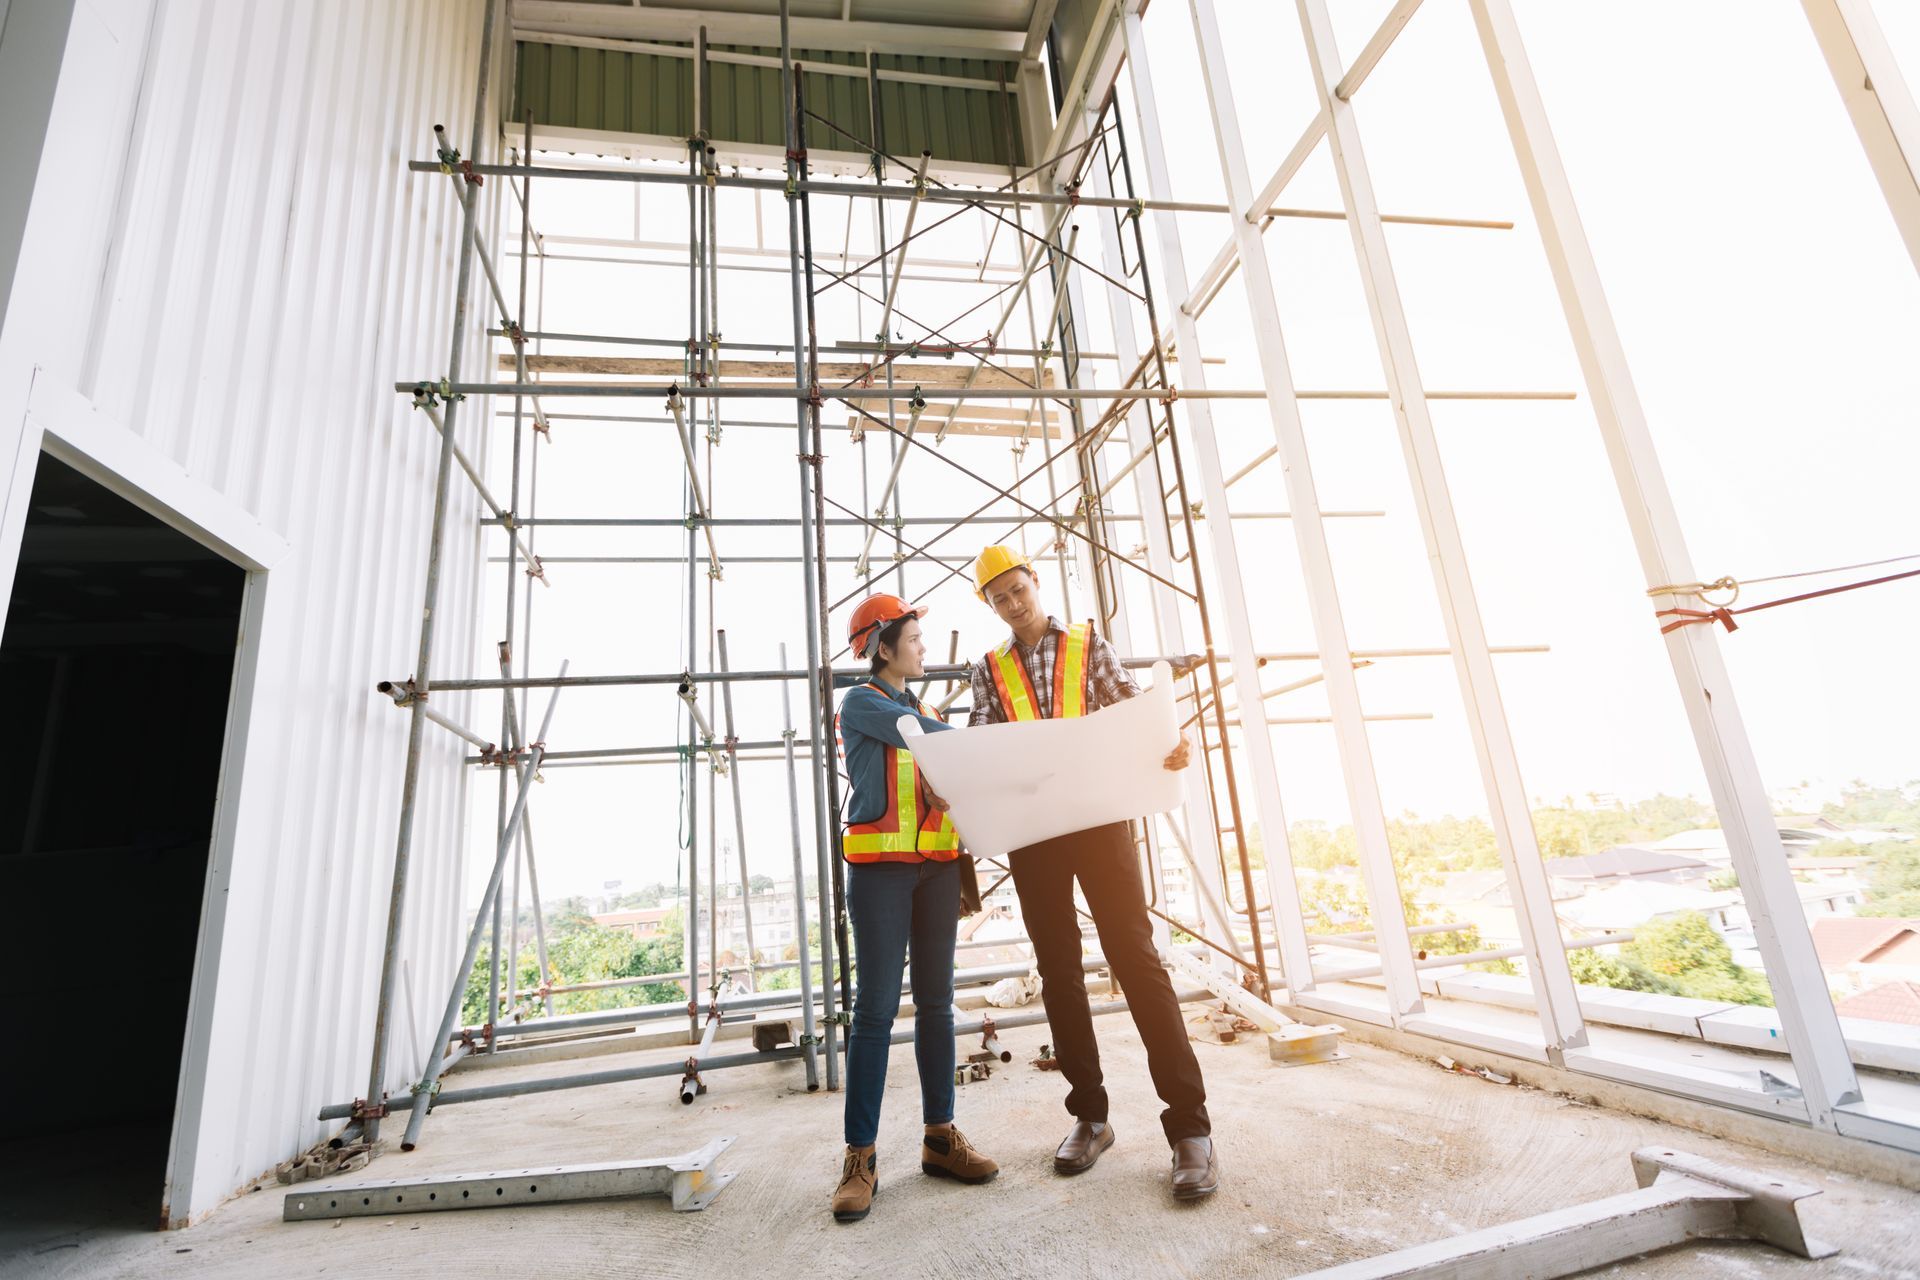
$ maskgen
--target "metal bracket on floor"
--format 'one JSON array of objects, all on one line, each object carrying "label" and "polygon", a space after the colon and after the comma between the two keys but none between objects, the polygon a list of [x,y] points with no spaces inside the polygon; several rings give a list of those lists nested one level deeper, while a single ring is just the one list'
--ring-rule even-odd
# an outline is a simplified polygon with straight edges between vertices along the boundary
[{"label": "metal bracket on floor", "polygon": [[1670,1148],[1646,1147],[1631,1154],[1638,1190],[1393,1253],[1314,1272],[1301,1280],[1395,1280],[1405,1277],[1493,1280],[1552,1280],[1657,1250],[1705,1239],[1754,1240],[1812,1260],[1831,1256],[1839,1250],[1807,1238],[1798,1217],[1797,1204],[1821,1189],[1722,1164]]},{"label": "metal bracket on floor", "polygon": [[737,1140],[730,1136],[716,1138],[689,1155],[630,1161],[541,1167],[495,1172],[361,1182],[330,1187],[317,1185],[287,1195],[282,1216],[287,1221],[369,1216],[658,1195],[669,1197],[676,1212],[704,1210],[735,1177],[735,1172],[713,1173],[708,1166]]}]

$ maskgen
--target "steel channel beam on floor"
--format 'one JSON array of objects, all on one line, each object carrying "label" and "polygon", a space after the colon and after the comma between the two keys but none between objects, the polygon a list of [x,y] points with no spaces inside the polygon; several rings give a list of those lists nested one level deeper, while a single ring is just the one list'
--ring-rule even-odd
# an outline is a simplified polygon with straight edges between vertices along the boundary
[{"label": "steel channel beam on floor", "polygon": [[736,1175],[711,1171],[710,1166],[737,1139],[729,1136],[716,1138],[697,1151],[681,1156],[587,1164],[530,1167],[524,1169],[313,1186],[288,1193],[283,1204],[284,1222],[403,1214],[664,1195],[678,1212],[703,1210]]},{"label": "steel channel beam on floor", "polygon": [[1799,1221],[1798,1202],[1820,1193],[1818,1187],[1783,1181],[1667,1148],[1648,1147],[1631,1155],[1638,1190],[1307,1274],[1302,1280],[1545,1280],[1586,1272],[1658,1250],[1710,1239],[1754,1240],[1810,1260],[1832,1256],[1838,1250],[1807,1238]]}]

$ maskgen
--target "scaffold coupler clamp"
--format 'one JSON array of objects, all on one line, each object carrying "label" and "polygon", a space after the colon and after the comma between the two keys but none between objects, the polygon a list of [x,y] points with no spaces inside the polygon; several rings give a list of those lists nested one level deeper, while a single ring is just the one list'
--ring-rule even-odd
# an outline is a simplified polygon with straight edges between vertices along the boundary
[{"label": "scaffold coupler clamp", "polygon": [[413,388],[412,408],[417,409],[425,409],[437,407],[439,403],[435,390],[434,384],[423,381],[415,384]]},{"label": "scaffold coupler clamp", "polygon": [[850,1011],[843,1009],[836,1011],[825,1020],[843,1026],[851,1026],[852,1016]]},{"label": "scaffold coupler clamp", "polygon": [[809,384],[806,404],[815,409],[820,409],[825,405],[819,384],[816,379]]},{"label": "scaffold coupler clamp", "polygon": [[1067,185],[1064,189],[1069,208],[1076,208],[1080,202],[1080,187],[1078,183]]},{"label": "scaffold coupler clamp", "polygon": [[429,1099],[429,1107],[431,1107],[431,1100],[439,1095],[443,1086],[442,1080],[437,1077],[431,1080],[418,1082],[410,1086],[410,1093],[417,1097],[425,1094]]},{"label": "scaffold coupler clamp", "polygon": [[416,678],[411,676],[401,682],[383,681],[378,687],[379,691],[390,696],[396,707],[409,707],[416,703],[426,703],[429,699],[428,693],[419,689]]},{"label": "scaffold coupler clamp", "polygon": [[503,323],[503,333],[517,350],[525,345],[525,336],[522,327],[518,321],[509,319]]},{"label": "scaffold coupler clamp", "polygon": [[545,585],[552,586],[546,575],[543,562],[538,555],[529,555],[529,566],[524,571],[529,578],[540,582]]},{"label": "scaffold coupler clamp", "polygon": [[463,159],[458,162],[458,171],[469,186],[479,187],[484,185],[484,176],[474,171],[472,160]]},{"label": "scaffold coupler clamp", "polygon": [[1124,215],[1124,219],[1139,220],[1145,212],[1145,197],[1136,197],[1128,207]]},{"label": "scaffold coupler clamp", "polygon": [[796,1040],[797,1045],[803,1048],[823,1044],[825,1039],[818,1035],[802,1033]]},{"label": "scaffold coupler clamp", "polygon": [[371,1103],[363,1098],[354,1098],[349,1119],[356,1121],[387,1118],[391,1113],[386,1103],[388,1094],[383,1094],[379,1103]]},{"label": "scaffold coupler clamp", "polygon": [[1170,410],[1179,397],[1177,388],[1170,385],[1164,388],[1164,393],[1159,399],[1160,404]]},{"label": "scaffold coupler clamp", "polygon": [[484,767],[490,767],[506,763],[511,752],[503,753],[497,745],[489,742],[483,745],[478,756],[478,762]]},{"label": "scaffold coupler clamp", "polygon": [[[444,174],[453,175],[461,162],[461,155],[457,148],[446,146],[443,142],[436,145],[436,152],[439,163],[440,171]],[[435,127],[436,138],[444,139],[444,132],[440,126]]]},{"label": "scaffold coupler clamp", "polygon": [[436,390],[441,399],[449,403],[466,400],[466,395],[454,391],[451,381],[444,376],[438,384]]}]

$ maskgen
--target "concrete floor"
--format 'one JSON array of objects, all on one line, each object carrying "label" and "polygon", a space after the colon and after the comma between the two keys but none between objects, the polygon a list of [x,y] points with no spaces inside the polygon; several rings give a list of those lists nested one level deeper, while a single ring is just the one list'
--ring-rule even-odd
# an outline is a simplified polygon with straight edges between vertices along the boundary
[{"label": "concrete floor", "polygon": [[[420,1151],[385,1156],[359,1177],[482,1171],[521,1164],[587,1162],[683,1153],[720,1134],[739,1138],[717,1166],[740,1174],[706,1212],[676,1215],[657,1199],[293,1223],[279,1221],[285,1189],[268,1182],[185,1231],[65,1233],[50,1223],[38,1244],[0,1258],[0,1275],[79,1279],[254,1276],[691,1276],[789,1274],[799,1267],[929,1277],[1288,1276],[1631,1189],[1630,1151],[1654,1143],[1781,1174],[1825,1189],[1804,1211],[1810,1233],[1842,1245],[1839,1257],[1813,1264],[1752,1244],[1705,1244],[1608,1268],[1603,1274],[1655,1277],[1920,1277],[1920,1194],[1648,1120],[1451,1072],[1384,1048],[1350,1043],[1346,1062],[1287,1070],[1268,1063],[1263,1043],[1199,1044],[1224,1170],[1223,1190],[1209,1202],[1177,1207],[1167,1196],[1167,1156],[1139,1040],[1124,1016],[1100,1021],[1119,1143],[1090,1174],[1067,1180],[1051,1173],[1050,1151],[1067,1126],[1061,1077],[1026,1065],[1047,1037],[1043,1026],[1005,1032],[1016,1061],[959,1092],[958,1122],[971,1139],[1003,1164],[999,1180],[974,1189],[919,1174],[917,1088],[910,1050],[895,1047],[880,1146],[881,1195],[865,1223],[839,1227],[825,1213],[840,1154],[840,1099],[803,1091],[799,1066],[786,1064],[716,1073],[710,1094],[684,1108],[667,1079],[444,1108],[429,1121]],[[565,1070],[550,1064],[488,1071],[487,1081]],[[31,1197],[10,1201],[8,1216],[35,1214]],[[592,1070],[629,1060],[596,1057]]]}]

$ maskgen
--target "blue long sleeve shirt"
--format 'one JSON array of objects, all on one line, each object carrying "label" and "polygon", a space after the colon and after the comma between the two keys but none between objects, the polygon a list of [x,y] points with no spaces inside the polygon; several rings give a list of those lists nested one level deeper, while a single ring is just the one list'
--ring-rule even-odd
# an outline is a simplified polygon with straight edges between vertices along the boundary
[{"label": "blue long sleeve shirt", "polygon": [[886,695],[864,685],[849,690],[841,702],[839,728],[851,790],[843,818],[849,823],[873,822],[885,814],[894,779],[885,772],[885,746],[911,750],[895,723],[902,714],[915,716],[924,732],[946,731],[955,727],[940,719],[923,714],[917,700],[908,692],[894,689],[875,676],[871,683],[887,690]]}]

